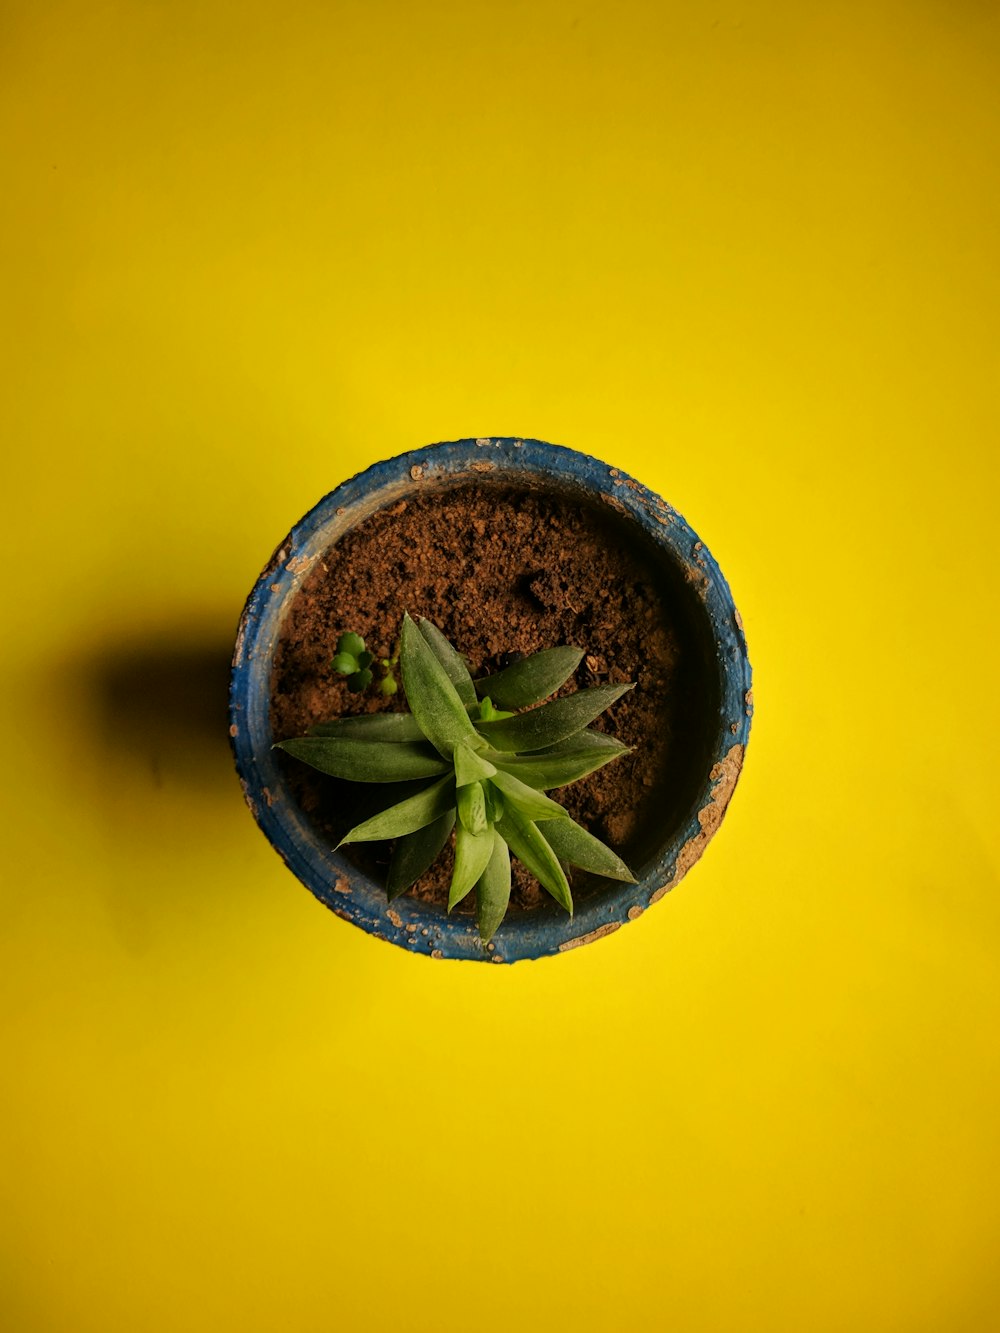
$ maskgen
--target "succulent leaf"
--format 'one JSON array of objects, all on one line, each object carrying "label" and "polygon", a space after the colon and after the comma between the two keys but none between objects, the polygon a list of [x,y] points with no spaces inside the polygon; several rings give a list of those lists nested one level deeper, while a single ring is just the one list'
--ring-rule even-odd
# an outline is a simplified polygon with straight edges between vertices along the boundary
[{"label": "succulent leaf", "polygon": [[490,832],[493,842],[490,857],[476,886],[477,922],[480,936],[484,944],[489,943],[505,915],[508,907],[511,887],[511,875],[510,854],[506,843],[494,828]]},{"label": "succulent leaf", "polygon": [[339,778],[362,782],[395,782],[440,775],[448,772],[448,765],[428,743],[403,743],[388,745],[372,740],[363,740],[330,736],[309,736],[285,740],[276,746],[320,771]]},{"label": "succulent leaf", "polygon": [[444,668],[411,618],[405,614],[401,637],[401,666],[405,691],[410,708],[425,736],[444,757],[451,760],[455,745],[462,740],[467,740],[474,749],[482,748],[464,705]]},{"label": "succulent leaf", "polygon": [[428,787],[364,821],[344,836],[338,846],[354,842],[377,841],[403,836],[424,827],[455,807],[455,788],[452,774],[448,774]]},{"label": "succulent leaf", "polygon": [[497,766],[515,776],[528,785],[543,790],[550,790],[569,784],[591,773],[618,757],[629,752],[629,748],[616,740],[598,732],[582,731],[557,745],[544,750],[523,755],[494,752]]},{"label": "succulent leaf", "polygon": [[372,678],[372,673],[370,669],[363,668],[350,675],[347,680],[347,687],[349,691],[356,693],[362,692],[371,684]]},{"label": "succulent leaf", "polygon": [[479,834],[486,830],[488,822],[483,784],[479,782],[475,782],[457,788],[457,806],[459,822],[470,832]]},{"label": "succulent leaf", "polygon": [[454,748],[454,766],[457,786],[460,788],[469,784],[493,777],[497,770],[495,765],[483,756],[472,750],[468,743],[463,741]]},{"label": "succulent leaf", "polygon": [[456,831],[455,865],[449,891],[448,911],[464,899],[483,874],[492,853],[494,832],[490,826],[484,824],[482,831],[473,833],[459,822]]},{"label": "succulent leaf", "polygon": [[548,821],[568,818],[565,808],[535,788],[526,784],[511,774],[498,769],[490,784],[499,790],[506,799],[507,806],[513,805],[523,815],[528,819],[536,821]]},{"label": "succulent leaf", "polygon": [[421,634],[446,672],[464,706],[468,709],[473,707],[477,702],[476,690],[465,661],[438,627],[425,617],[417,623]]},{"label": "succulent leaf", "polygon": [[627,882],[636,882],[634,876],[622,860],[607,846],[570,818],[563,821],[553,822],[546,825],[545,836],[555,854],[563,861],[606,877]]},{"label": "succulent leaf", "polygon": [[583,650],[568,646],[541,650],[490,676],[478,679],[475,683],[475,689],[480,696],[489,696],[495,704],[508,709],[530,707],[549,697],[573,674],[583,656]]},{"label": "succulent leaf", "polygon": [[426,741],[424,735],[412,714],[399,712],[381,712],[337,719],[316,724],[310,729],[310,735],[347,737],[381,742],[401,742]]},{"label": "succulent leaf", "polygon": [[513,712],[494,708],[492,700],[489,696],[485,696],[480,702],[478,709],[478,716],[474,711],[473,716],[474,721],[494,721],[514,716]]},{"label": "succulent leaf", "polygon": [[564,740],[585,727],[615,701],[634,687],[632,683],[591,687],[541,705],[511,718],[496,721],[476,723],[476,729],[494,749],[515,752],[531,752]]},{"label": "succulent leaf", "polygon": [[387,892],[390,902],[410,888],[435,861],[447,841],[455,822],[455,810],[449,810],[431,823],[399,838],[396,842],[387,878]]},{"label": "succulent leaf", "polygon": [[359,666],[357,658],[352,654],[345,652],[338,652],[331,661],[331,667],[336,673],[344,675],[349,675],[357,671]]},{"label": "succulent leaf", "polygon": [[490,782],[485,782],[484,789],[488,822],[495,825],[503,816],[505,805],[502,793]]},{"label": "succulent leaf", "polygon": [[511,850],[552,896],[572,915],[573,909],[571,892],[564,871],[550,845],[535,823],[527,819],[507,802],[503,818],[497,823],[496,828]]},{"label": "succulent leaf", "polygon": [[530,753],[530,758],[554,755],[561,755],[580,746],[584,746],[596,749],[612,749],[618,751],[624,751],[629,749],[614,737],[594,728],[586,727],[564,740]]}]

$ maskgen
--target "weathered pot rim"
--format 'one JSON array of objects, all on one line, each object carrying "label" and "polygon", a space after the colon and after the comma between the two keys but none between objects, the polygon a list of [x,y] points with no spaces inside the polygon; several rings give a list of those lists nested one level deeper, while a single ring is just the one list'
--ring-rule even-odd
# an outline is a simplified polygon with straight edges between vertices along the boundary
[{"label": "weathered pot rim", "polygon": [[[338,915],[379,938],[432,957],[509,962],[561,953],[609,934],[637,917],[678,883],[699,857],[721,822],[741,770],[752,714],[751,672],[742,624],[723,574],[702,541],[673,507],[621,470],[575,450],[531,439],[490,437],[433,444],[377,463],[346,481],[320,500],[295,526],[273,554],[247,600],[237,634],[230,685],[230,739],[245,798],[259,826],[287,865],[316,897]],[[638,884],[616,884],[579,904],[572,919],[556,906],[505,919],[488,947],[483,947],[471,916],[448,916],[444,908],[404,896],[388,904],[384,890],[322,841],[292,799],[273,751],[269,717],[271,669],[283,613],[317,558],[344,533],[372,513],[419,488],[473,479],[477,473],[505,483],[584,492],[639,526],[653,549],[681,571],[704,609],[716,649],[720,689],[718,736],[690,820],[663,845]]]}]

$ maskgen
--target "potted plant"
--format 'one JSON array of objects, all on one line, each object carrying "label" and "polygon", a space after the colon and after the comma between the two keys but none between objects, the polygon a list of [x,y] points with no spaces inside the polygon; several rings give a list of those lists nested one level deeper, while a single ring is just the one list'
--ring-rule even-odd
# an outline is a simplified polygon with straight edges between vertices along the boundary
[{"label": "potted plant", "polygon": [[[753,709],[743,630],[725,581],[704,545],[669,505],[620,471],[574,451],[526,439],[478,439],[435,445],[377,464],[324,497],[278,547],[249,597],[238,632],[231,684],[230,735],[245,796],[259,824],[286,863],[323,903],[376,936],[433,956],[509,962],[559,952],[608,934],[644,911],[688,871],[718,826],[739,775]],[[347,769],[325,777],[289,755],[297,738],[314,737],[346,717],[373,718],[408,710],[406,651],[399,670],[399,630],[406,612],[410,657],[431,643],[440,662],[456,649],[480,677],[493,678],[556,648],[572,654],[571,676],[559,696],[597,689],[613,706],[584,725],[618,758],[554,794],[569,816],[615,859],[570,874],[572,912],[542,890],[515,850],[513,891],[507,916],[480,931],[472,899],[449,914],[449,887],[456,873],[451,849],[406,893],[389,899],[391,845],[340,842],[378,809],[407,798],[386,780],[368,814]],[[453,758],[432,744],[421,787]],[[480,738],[485,689],[463,703]],[[463,762],[469,767],[482,745],[474,739]],[[339,643],[356,650],[334,662]],[[563,839],[557,860],[571,861]]]}]

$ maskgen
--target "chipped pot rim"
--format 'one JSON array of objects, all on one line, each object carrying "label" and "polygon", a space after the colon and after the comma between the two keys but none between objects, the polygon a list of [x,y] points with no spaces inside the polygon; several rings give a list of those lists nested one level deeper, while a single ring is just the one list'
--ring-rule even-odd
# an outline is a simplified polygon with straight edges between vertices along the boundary
[{"label": "chipped pot rim", "polygon": [[[607,936],[639,916],[673,887],[698,859],[721,822],[741,769],[753,714],[752,679],[743,626],[725,578],[703,541],[667,502],[620,469],[575,450],[528,438],[482,437],[429,445],[380,462],[349,478],[318,502],[278,545],[251,592],[239,623],[230,682],[230,740],[245,799],[263,833],[298,879],[333,912],[375,936],[424,955],[501,963],[558,954]],[[444,487],[479,473],[503,482],[581,493],[605,503],[644,533],[652,553],[680,569],[697,594],[714,643],[719,671],[719,711],[716,739],[691,816],[664,844],[636,884],[609,883],[608,891],[585,898],[571,918],[555,905],[506,918],[488,946],[483,946],[471,916],[448,916],[444,908],[404,896],[388,904],[385,890],[323,841],[294,802],[273,752],[269,713],[273,657],[285,612],[316,559],[350,529],[375,512],[427,486]]]}]

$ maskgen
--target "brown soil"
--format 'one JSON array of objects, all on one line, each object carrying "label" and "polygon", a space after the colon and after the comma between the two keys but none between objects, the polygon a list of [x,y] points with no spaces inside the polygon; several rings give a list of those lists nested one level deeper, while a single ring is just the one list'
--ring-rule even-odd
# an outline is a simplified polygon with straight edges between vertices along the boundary
[{"label": "brown soil", "polygon": [[[553,495],[515,491],[481,482],[402,500],[362,522],[328,550],[304,583],[287,614],[276,651],[272,688],[271,719],[275,740],[303,734],[316,722],[347,714],[405,707],[401,693],[388,703],[372,691],[359,697],[329,670],[337,638],[348,629],[360,633],[378,657],[389,656],[396,646],[403,611],[431,618],[470,662],[474,676],[496,671],[515,655],[563,644],[578,645],[587,654],[563,692],[597,683],[635,681],[636,687],[594,723],[636,749],[577,783],[553,793],[573,817],[622,855],[636,873],[690,807],[692,759],[705,749],[705,717],[711,715],[703,650],[683,583],[654,578],[645,554],[615,514]],[[322,835],[335,842],[360,819],[389,803],[387,787],[342,783],[283,757],[290,784],[301,806]],[[418,898],[445,903],[450,872],[449,848],[410,892]],[[550,899],[516,861],[511,909],[529,910]],[[359,845],[343,849],[367,872],[384,880],[390,849],[384,845]],[[609,886],[605,880],[578,874],[572,883],[577,897]]]}]

